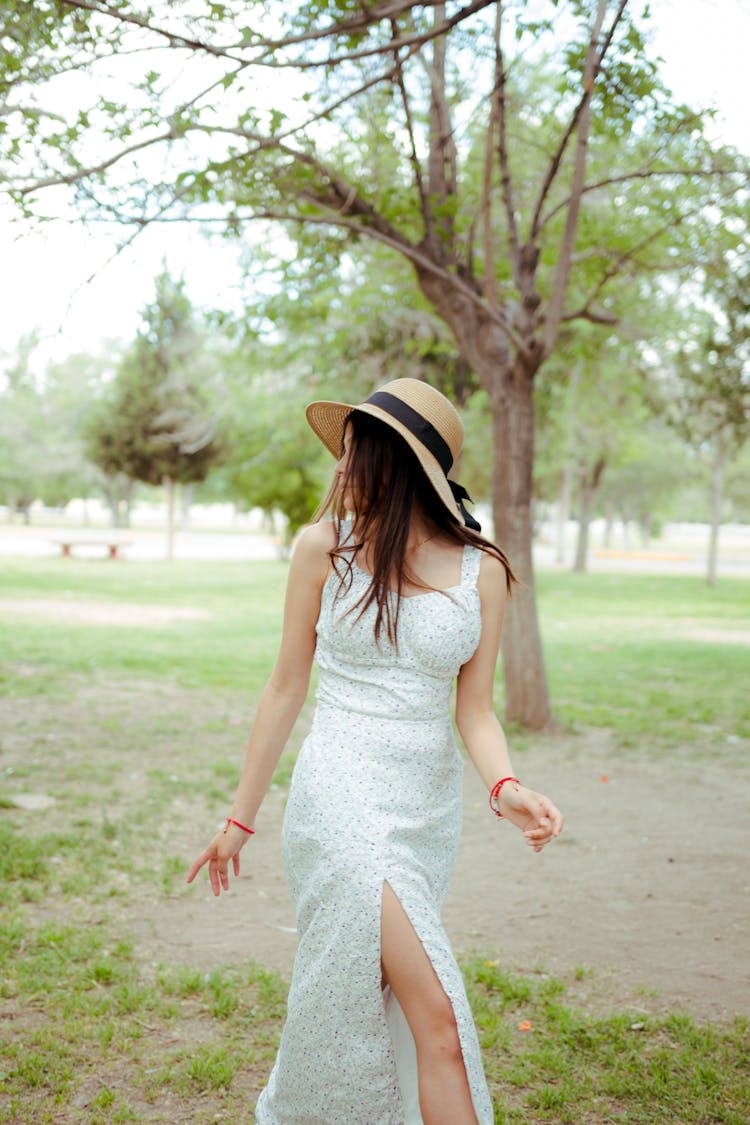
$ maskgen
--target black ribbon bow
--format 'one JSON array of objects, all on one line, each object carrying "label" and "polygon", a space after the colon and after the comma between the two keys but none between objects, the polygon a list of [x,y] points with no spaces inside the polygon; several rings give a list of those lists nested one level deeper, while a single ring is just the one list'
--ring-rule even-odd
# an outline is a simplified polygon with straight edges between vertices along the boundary
[{"label": "black ribbon bow", "polygon": [[477,532],[481,532],[481,525],[466,509],[463,502],[465,500],[473,504],[472,500],[465,488],[460,483],[448,479],[448,483],[464,520],[465,526]]}]

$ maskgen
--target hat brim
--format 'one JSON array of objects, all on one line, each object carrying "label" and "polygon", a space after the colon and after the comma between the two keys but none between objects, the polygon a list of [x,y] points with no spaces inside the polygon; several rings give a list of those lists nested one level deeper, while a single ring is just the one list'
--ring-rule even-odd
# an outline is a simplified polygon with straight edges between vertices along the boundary
[{"label": "hat brim", "polygon": [[365,403],[354,405],[322,400],[310,403],[306,408],[306,417],[309,424],[319,438],[337,460],[341,455],[347,418],[355,410],[379,419],[402,436],[414,453],[431,484],[452,516],[463,526],[463,519],[445,474],[434,456],[405,425],[375,404]]}]

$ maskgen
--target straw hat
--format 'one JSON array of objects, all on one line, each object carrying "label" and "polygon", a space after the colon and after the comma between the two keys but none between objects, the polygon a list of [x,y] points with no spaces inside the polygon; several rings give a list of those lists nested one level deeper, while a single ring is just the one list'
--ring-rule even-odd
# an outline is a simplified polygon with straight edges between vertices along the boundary
[{"label": "straw hat", "polygon": [[480,530],[479,525],[463,506],[462,499],[470,499],[464,488],[446,476],[461,454],[464,432],[463,425],[456,409],[442,393],[425,382],[411,378],[401,378],[385,384],[359,405],[328,401],[316,401],[306,407],[306,417],[309,424],[331,453],[338,459],[341,455],[345,425],[350,413],[355,410],[379,419],[400,434],[414,452],[428,478],[445,506],[454,518],[475,530]]}]

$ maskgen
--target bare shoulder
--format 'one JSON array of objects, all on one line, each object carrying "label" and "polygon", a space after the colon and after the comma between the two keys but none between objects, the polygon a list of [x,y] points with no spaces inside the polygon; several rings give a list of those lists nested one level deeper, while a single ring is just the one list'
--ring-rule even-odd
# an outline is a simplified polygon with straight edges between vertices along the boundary
[{"label": "bare shoulder", "polygon": [[477,584],[482,600],[491,604],[504,605],[506,598],[506,570],[500,559],[494,554],[487,552],[483,552],[479,570],[479,575]]},{"label": "bare shoulder", "polygon": [[488,586],[495,585],[500,585],[504,591],[506,584],[506,571],[504,566],[500,559],[494,554],[483,550],[480,566],[479,575],[479,580]]},{"label": "bare shoulder", "polygon": [[322,520],[305,527],[299,534],[295,542],[292,557],[292,562],[295,569],[303,569],[307,571],[319,572],[322,577],[326,575],[330,564],[329,553],[336,545],[335,527],[332,520]]}]

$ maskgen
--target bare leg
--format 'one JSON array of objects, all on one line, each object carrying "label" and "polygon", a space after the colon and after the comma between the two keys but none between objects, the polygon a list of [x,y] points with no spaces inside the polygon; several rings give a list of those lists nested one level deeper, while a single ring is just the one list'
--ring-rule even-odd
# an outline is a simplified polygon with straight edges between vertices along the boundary
[{"label": "bare leg", "polygon": [[392,888],[385,882],[383,888],[381,934],[381,958],[384,983],[389,984],[401,1007],[411,1030],[416,1044],[420,1108],[425,1125],[477,1125],[452,1005],[410,921]]}]

